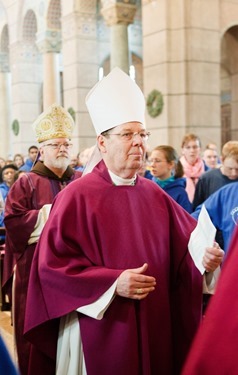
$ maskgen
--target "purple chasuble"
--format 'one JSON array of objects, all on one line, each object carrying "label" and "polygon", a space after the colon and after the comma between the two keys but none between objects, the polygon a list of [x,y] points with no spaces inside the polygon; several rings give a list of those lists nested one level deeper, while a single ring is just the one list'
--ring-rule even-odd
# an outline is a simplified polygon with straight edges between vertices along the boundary
[{"label": "purple chasuble", "polygon": [[[141,301],[116,296],[106,311],[102,320],[97,320],[78,313],[84,353],[86,364],[87,375],[123,375],[178,374],[180,370],[201,317],[202,278],[191,258],[187,248],[190,235],[197,222],[171,198],[150,180],[138,176],[135,186],[116,186],[112,183],[103,160],[94,168],[93,172],[72,183],[58,195],[37,247],[33,261],[28,293],[25,327],[26,336],[34,345],[35,350],[50,356],[54,354],[47,351],[47,343],[56,336],[46,334],[56,319],[80,307],[95,301],[113,284],[122,271],[148,264],[147,274],[155,277],[157,281],[156,290]],[[34,374],[40,374],[40,360],[35,368],[32,360]]]},{"label": "purple chasuble", "polygon": [[231,241],[228,254],[217,285],[216,292],[208,306],[205,317],[193,343],[191,351],[189,355],[182,373],[184,375],[209,375],[213,374],[220,375],[238,375],[238,363],[236,360],[238,344],[238,290],[237,275],[238,253],[238,228],[236,228]]}]

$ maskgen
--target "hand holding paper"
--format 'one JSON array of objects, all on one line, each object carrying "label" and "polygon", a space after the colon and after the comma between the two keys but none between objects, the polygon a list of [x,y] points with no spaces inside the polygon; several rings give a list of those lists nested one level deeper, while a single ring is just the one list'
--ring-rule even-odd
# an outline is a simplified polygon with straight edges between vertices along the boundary
[{"label": "hand holding paper", "polygon": [[191,234],[188,246],[191,255],[193,259],[196,266],[202,274],[206,271],[203,264],[203,258],[205,254],[205,249],[208,247],[213,247],[216,231],[216,229],[212,222],[206,209],[204,204],[199,215],[197,226]]}]

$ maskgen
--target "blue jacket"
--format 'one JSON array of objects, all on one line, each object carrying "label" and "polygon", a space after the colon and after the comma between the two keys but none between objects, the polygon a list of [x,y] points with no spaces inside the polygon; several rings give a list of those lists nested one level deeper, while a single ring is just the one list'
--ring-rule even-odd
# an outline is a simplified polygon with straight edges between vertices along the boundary
[{"label": "blue jacket", "polygon": [[[234,229],[238,224],[238,182],[234,182],[224,186],[211,195],[210,197],[206,199],[204,203],[210,217],[215,227],[222,232],[224,244],[224,251],[228,250],[229,245]],[[192,214],[193,217],[197,219],[201,209],[202,205],[200,205]]]},{"label": "blue jacket", "polygon": [[[4,203],[5,203],[8,193],[10,189],[10,187],[4,182],[0,184],[0,193],[3,199]],[[5,226],[4,223],[4,211],[1,210],[0,213],[0,226]]]},{"label": "blue jacket", "polygon": [[0,374],[5,375],[3,374],[12,375],[17,375],[18,373],[18,372],[14,365],[6,346],[1,336],[0,337],[0,359],[1,357],[0,366]]},{"label": "blue jacket", "polygon": [[20,171],[24,171],[28,172],[31,171],[32,167],[33,167],[33,163],[31,159],[28,159],[24,162],[26,163],[19,168]]},{"label": "blue jacket", "polygon": [[144,176],[146,178],[152,180],[153,177],[150,171],[148,170],[146,170]]},{"label": "blue jacket", "polygon": [[[178,178],[173,181],[169,183],[162,189],[169,195],[181,206],[189,213],[193,212],[192,211],[192,205],[189,200],[188,197],[186,190],[185,191],[186,185],[186,178]],[[156,179],[151,179],[156,183]]]}]

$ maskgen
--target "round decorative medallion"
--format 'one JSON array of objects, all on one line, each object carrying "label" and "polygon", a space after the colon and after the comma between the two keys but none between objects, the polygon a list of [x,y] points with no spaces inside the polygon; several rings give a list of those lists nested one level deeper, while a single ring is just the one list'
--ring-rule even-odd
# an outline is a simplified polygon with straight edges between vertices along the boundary
[{"label": "round decorative medallion", "polygon": [[12,128],[13,132],[16,136],[19,134],[20,126],[18,120],[15,119],[12,124]]},{"label": "round decorative medallion", "polygon": [[146,103],[148,112],[152,118],[157,117],[162,112],[164,103],[162,93],[157,90],[153,90],[148,96]]},{"label": "round decorative medallion", "polygon": [[75,122],[75,110],[71,107],[67,109],[69,110],[68,111],[72,117]]}]

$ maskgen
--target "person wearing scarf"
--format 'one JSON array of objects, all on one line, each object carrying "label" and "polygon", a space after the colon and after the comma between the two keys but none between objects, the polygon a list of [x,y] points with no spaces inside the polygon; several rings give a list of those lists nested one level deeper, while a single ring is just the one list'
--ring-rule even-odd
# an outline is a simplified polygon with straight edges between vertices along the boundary
[{"label": "person wearing scarf", "polygon": [[182,155],[179,161],[182,163],[184,171],[184,176],[187,180],[186,189],[189,199],[192,204],[195,192],[195,188],[199,178],[206,170],[204,163],[200,155],[201,146],[201,142],[198,136],[194,134],[188,134],[183,137],[181,148],[182,146]]}]

